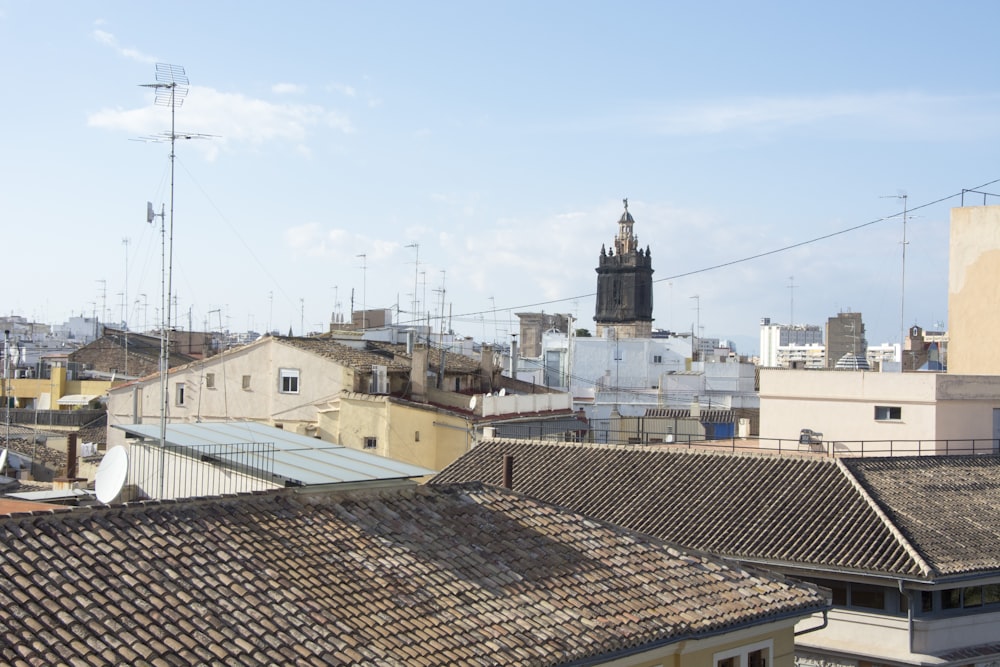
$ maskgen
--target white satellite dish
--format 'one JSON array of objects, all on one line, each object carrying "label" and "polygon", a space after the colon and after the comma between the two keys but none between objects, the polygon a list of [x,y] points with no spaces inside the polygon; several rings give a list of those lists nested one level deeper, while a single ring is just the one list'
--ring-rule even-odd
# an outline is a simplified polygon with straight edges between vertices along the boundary
[{"label": "white satellite dish", "polygon": [[477,402],[477,398],[474,394],[470,399],[469,404],[469,408],[470,410],[474,410],[476,406]]},{"label": "white satellite dish", "polygon": [[124,446],[115,446],[106,453],[99,466],[95,478],[95,489],[97,498],[101,503],[110,504],[118,497],[124,485],[128,469],[128,453]]},{"label": "white satellite dish", "polygon": [[7,462],[8,450],[4,449],[0,454],[0,474],[2,474]]},{"label": "white satellite dish", "polygon": [[501,388],[498,393],[499,396],[502,397],[506,396],[506,392],[507,393],[505,388]]}]

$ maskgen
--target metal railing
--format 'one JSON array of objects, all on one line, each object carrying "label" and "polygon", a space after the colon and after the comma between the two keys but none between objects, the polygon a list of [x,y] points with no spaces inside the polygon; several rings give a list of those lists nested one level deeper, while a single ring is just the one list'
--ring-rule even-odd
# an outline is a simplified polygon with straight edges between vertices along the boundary
[{"label": "metal railing", "polygon": [[157,440],[131,441],[129,452],[129,460],[126,495],[130,498],[171,499],[232,494],[275,488],[284,484],[274,476],[274,442],[245,442],[239,443],[183,446],[171,444],[161,447]]},{"label": "metal railing", "polygon": [[[756,451],[780,454],[810,455],[832,457],[881,457],[954,455],[1000,455],[1000,439],[993,438],[890,440],[859,440],[855,441],[821,440],[804,443],[797,439],[747,437],[743,438],[728,434],[724,437],[713,438],[700,433],[696,434],[646,430],[638,432],[634,429],[623,430],[611,428],[611,420],[592,420],[588,430],[547,433],[537,424],[518,426],[508,425],[498,437],[521,439],[629,445],[635,444],[726,451]],[[721,429],[731,433],[732,429]]]}]

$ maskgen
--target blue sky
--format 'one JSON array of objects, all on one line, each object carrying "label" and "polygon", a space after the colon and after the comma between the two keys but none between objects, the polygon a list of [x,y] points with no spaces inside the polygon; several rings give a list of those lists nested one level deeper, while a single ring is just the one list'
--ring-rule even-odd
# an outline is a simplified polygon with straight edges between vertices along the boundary
[{"label": "blue sky", "polygon": [[[170,131],[170,112],[139,84],[155,82],[155,62],[183,65],[192,85],[176,116],[177,131],[214,136],[177,143],[173,278],[181,327],[300,331],[325,329],[334,310],[367,307],[400,308],[403,322],[412,319],[415,278],[418,312],[450,311],[455,332],[487,340],[508,339],[520,310],[570,313],[591,329],[600,245],[612,243],[625,196],[655,266],[654,326],[736,340],[740,352],[756,351],[760,317],[820,325],[842,309],[862,312],[871,344],[898,340],[903,322],[933,328],[947,321],[948,220],[963,188],[999,192],[1000,55],[995,36],[1000,7],[996,2],[681,3],[675,2],[172,2],[0,2],[1,127],[0,212],[5,237],[0,310],[52,323],[96,311],[140,329],[156,325],[160,302],[160,231],[145,221],[146,202],[169,205],[169,145],[129,140]],[[908,195],[905,293],[902,289],[902,191]]]}]

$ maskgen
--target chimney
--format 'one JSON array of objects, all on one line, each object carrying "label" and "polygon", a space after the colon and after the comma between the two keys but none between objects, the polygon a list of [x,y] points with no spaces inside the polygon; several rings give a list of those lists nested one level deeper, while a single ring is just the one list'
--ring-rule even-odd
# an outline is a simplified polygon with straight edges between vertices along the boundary
[{"label": "chimney", "polygon": [[502,480],[502,486],[506,489],[513,489],[513,469],[514,459],[512,455],[504,455],[503,459]]},{"label": "chimney", "polygon": [[77,445],[78,437],[77,433],[73,432],[68,434],[67,439],[67,459],[66,478],[77,478],[78,462],[78,449]]},{"label": "chimney", "polygon": [[480,369],[482,386],[480,388],[483,393],[492,392],[493,382],[494,356],[493,346],[484,344],[481,347]]},{"label": "chimney", "polygon": [[427,398],[427,378],[429,350],[426,344],[415,344],[413,348],[411,359],[410,386],[410,399],[420,402],[426,402]]}]

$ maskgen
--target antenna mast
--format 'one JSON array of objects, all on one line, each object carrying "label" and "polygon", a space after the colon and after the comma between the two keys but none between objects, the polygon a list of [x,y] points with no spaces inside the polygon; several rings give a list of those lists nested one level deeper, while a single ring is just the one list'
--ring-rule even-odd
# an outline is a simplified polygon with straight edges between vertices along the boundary
[{"label": "antenna mast", "polygon": [[166,279],[166,292],[163,296],[163,307],[164,319],[161,323],[160,398],[161,407],[160,426],[161,468],[159,496],[163,497],[163,460],[165,455],[167,407],[169,398],[167,388],[167,377],[169,366],[169,341],[171,322],[170,296],[172,292],[172,265],[175,199],[175,146],[177,138],[175,120],[177,107],[181,105],[189,90],[189,81],[183,67],[162,63],[156,63],[156,83],[140,85],[156,90],[155,104],[169,107],[171,112],[171,128],[168,138],[170,142],[170,203],[168,269]]}]

